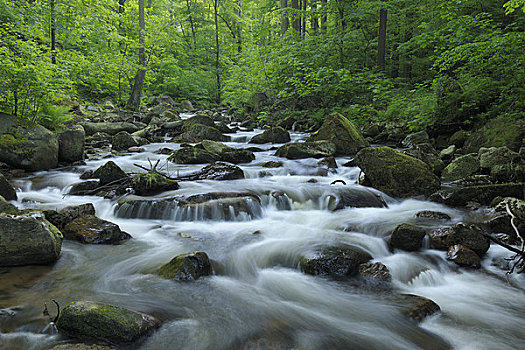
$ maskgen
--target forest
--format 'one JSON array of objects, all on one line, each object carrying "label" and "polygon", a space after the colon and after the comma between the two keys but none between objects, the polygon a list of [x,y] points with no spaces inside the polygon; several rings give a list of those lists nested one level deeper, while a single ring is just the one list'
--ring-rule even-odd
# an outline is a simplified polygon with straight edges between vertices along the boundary
[{"label": "forest", "polygon": [[135,110],[150,103],[154,96],[167,95],[178,101],[187,99],[200,106],[228,105],[233,112],[270,123],[290,117],[322,120],[324,115],[337,111],[357,122],[389,122],[406,123],[413,131],[444,122],[466,126],[499,116],[523,117],[525,98],[525,73],[524,54],[525,6],[522,0],[500,1],[459,0],[417,1],[283,0],[279,1],[223,0],[151,0],[141,1],[83,0],[15,1],[1,0],[0,5],[0,110],[31,120],[59,119],[65,110],[59,106],[76,101],[98,104],[108,100],[123,108]]}]

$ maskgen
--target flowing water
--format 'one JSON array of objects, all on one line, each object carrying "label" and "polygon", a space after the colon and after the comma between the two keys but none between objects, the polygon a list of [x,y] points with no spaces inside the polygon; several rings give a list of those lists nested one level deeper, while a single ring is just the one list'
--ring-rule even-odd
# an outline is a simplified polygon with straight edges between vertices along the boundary
[{"label": "flowing water", "polygon": [[[145,214],[136,219],[115,211],[116,202],[98,197],[65,195],[83,171],[103,165],[108,159],[89,160],[86,166],[42,172],[17,181],[19,189],[17,206],[24,208],[54,209],[91,202],[96,208],[97,216],[115,223],[134,237],[120,246],[86,245],[64,240],[61,258],[54,266],[0,268],[0,310],[0,349],[46,349],[65,340],[58,336],[43,332],[49,318],[41,316],[45,302],[54,315],[53,298],[62,306],[74,300],[91,300],[109,303],[155,315],[164,321],[163,326],[136,348],[145,349],[445,349],[448,342],[453,349],[525,349],[525,278],[512,276],[507,281],[501,263],[509,254],[503,249],[493,245],[484,259],[481,271],[460,268],[446,261],[444,252],[428,249],[413,253],[389,251],[385,238],[399,224],[405,222],[426,225],[429,229],[437,227],[435,222],[416,221],[415,214],[422,210],[440,211],[452,217],[446,224],[481,221],[487,214],[485,210],[470,212],[449,208],[439,204],[415,199],[399,200],[383,195],[389,208],[363,207],[331,211],[335,201],[346,193],[368,195],[379,192],[353,184],[359,175],[359,168],[342,166],[349,158],[337,158],[338,172],[320,173],[315,159],[290,160],[274,157],[269,145],[262,145],[265,151],[256,153],[256,160],[241,166],[247,179],[230,181],[202,181],[180,182],[181,189],[160,196],[187,195],[212,192],[251,192],[262,198],[253,215],[219,216],[205,219],[196,212],[151,219]],[[443,310],[418,324],[401,314],[400,305],[387,295],[347,282],[303,274],[298,267],[299,256],[324,246],[343,243],[359,246],[388,267],[392,275],[393,294],[408,293],[423,296],[435,301]],[[155,275],[155,270],[178,254],[198,250],[205,251],[213,262],[215,274],[189,283],[179,283],[161,279]],[[148,161],[162,160],[163,170],[173,175],[189,174],[203,167],[198,165],[177,165],[166,161],[167,156],[154,153],[161,148],[179,148],[176,143],[144,145],[145,152],[110,159],[129,172],[140,171],[133,163],[149,167]],[[247,147],[246,141],[261,130],[232,134],[231,147]],[[283,161],[282,168],[262,168],[259,163],[270,160]],[[303,140],[307,135],[294,132],[292,140]],[[330,183],[342,179],[347,185]]]}]

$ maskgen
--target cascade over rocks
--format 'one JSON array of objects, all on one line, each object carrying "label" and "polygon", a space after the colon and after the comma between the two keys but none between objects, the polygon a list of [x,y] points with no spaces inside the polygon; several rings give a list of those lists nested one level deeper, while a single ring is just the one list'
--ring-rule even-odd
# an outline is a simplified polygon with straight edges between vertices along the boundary
[{"label": "cascade over rocks", "polygon": [[4,176],[4,175],[0,173],[0,196],[1,196],[6,200],[16,200],[17,196],[16,192],[14,188],[7,180]]},{"label": "cascade over rocks", "polygon": [[164,265],[159,269],[158,274],[161,278],[179,281],[194,281],[204,276],[208,276],[212,274],[212,269],[210,261],[207,254],[204,252],[189,252],[191,253],[182,254],[175,257],[168,263]]},{"label": "cascade over rocks", "polygon": [[328,247],[321,250],[313,256],[304,256],[300,257],[300,266],[303,272],[312,275],[324,275],[336,278],[344,278],[356,275],[359,271],[359,266],[362,264],[367,262],[372,259],[371,255],[362,249],[355,246],[345,245],[344,246]]},{"label": "cascade over rocks", "polygon": [[290,141],[290,134],[284,128],[280,127],[273,127],[266,130],[262,133],[254,136],[249,142],[255,144],[278,143],[285,143]]},{"label": "cascade over rocks", "polygon": [[422,195],[428,196],[440,188],[440,182],[436,175],[434,175],[427,165],[420,160],[409,156],[388,147],[369,147],[363,149],[356,155],[355,160],[356,165],[361,168],[365,175],[363,185],[371,186],[389,195],[397,197],[408,197]]},{"label": "cascade over rocks", "polygon": [[119,226],[113,223],[100,219],[93,215],[85,215],[77,218],[65,225],[62,231],[65,239],[74,240],[87,244],[118,244],[125,240],[132,238],[128,233],[120,230]]},{"label": "cascade over rocks", "polygon": [[336,149],[335,155],[354,155],[361,149],[369,146],[369,144],[360,133],[353,123],[339,113],[333,113],[327,117],[319,130],[311,135],[307,142],[318,141],[329,141],[336,145]]},{"label": "cascade over rocks", "polygon": [[0,266],[11,266],[32,265],[49,264],[55,262],[59,258],[62,245],[62,233],[54,226],[45,219],[43,213],[27,211],[29,212],[14,214],[0,213]]},{"label": "cascade over rocks", "polygon": [[295,143],[288,143],[280,147],[275,154],[275,156],[282,157],[289,159],[316,158],[322,158],[332,156],[336,154],[336,148],[335,144],[329,141],[311,141],[313,142]]},{"label": "cascade over rocks", "polygon": [[160,326],[161,322],[152,316],[145,314],[125,309],[117,306],[88,301],[77,301],[67,305],[61,312],[60,316],[57,322],[57,326],[59,330],[75,338],[82,340],[99,340],[109,342],[115,344],[129,344],[134,342],[147,335]]}]

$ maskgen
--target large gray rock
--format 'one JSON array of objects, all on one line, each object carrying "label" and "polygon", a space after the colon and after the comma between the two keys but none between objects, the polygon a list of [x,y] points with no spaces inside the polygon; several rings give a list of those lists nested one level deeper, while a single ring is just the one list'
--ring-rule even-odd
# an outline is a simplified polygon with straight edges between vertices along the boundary
[{"label": "large gray rock", "polygon": [[1,196],[6,200],[16,200],[17,196],[16,192],[14,188],[0,172],[0,196]]},{"label": "large gray rock", "polygon": [[74,206],[69,206],[62,209],[58,211],[52,210],[47,210],[43,211],[46,219],[60,230],[69,223],[79,217],[87,215],[95,215],[95,209],[92,203],[88,203],[80,205]]},{"label": "large gray rock", "polygon": [[59,157],[59,161],[70,163],[83,160],[84,159],[85,139],[85,132],[83,127],[79,125],[67,129],[59,133],[58,136],[59,151],[58,155]]},{"label": "large gray rock", "polygon": [[444,162],[440,159],[440,155],[433,146],[429,143],[422,143],[413,145],[408,149],[403,152],[412,157],[419,159],[428,165],[436,175],[439,175],[445,167]]},{"label": "large gray rock", "polygon": [[335,155],[348,155],[353,156],[361,149],[369,146],[369,144],[360,133],[353,123],[339,113],[333,113],[327,117],[319,130],[311,135],[308,141],[329,141],[336,145],[336,151]]},{"label": "large gray rock", "polygon": [[205,252],[190,252],[192,253],[182,254],[175,257],[168,263],[164,265],[159,269],[158,274],[161,278],[181,281],[191,281],[199,279],[201,277],[211,275],[212,271],[211,264],[207,255]]},{"label": "large gray rock", "polygon": [[430,138],[427,132],[425,131],[421,131],[407,135],[403,141],[401,143],[403,147],[407,147],[409,148],[419,144],[428,143],[430,143]]},{"label": "large gray rock", "polygon": [[329,141],[311,141],[313,142],[295,143],[289,143],[284,145],[279,148],[275,154],[276,156],[283,157],[290,159],[315,158],[322,158],[332,156],[336,154],[336,148],[335,144]]},{"label": "large gray rock", "polygon": [[370,254],[358,247],[346,245],[347,246],[328,247],[323,249],[312,256],[302,256],[300,259],[300,264],[301,268],[305,273],[313,275],[325,275],[336,278],[343,278],[352,276],[358,273],[360,265],[372,259]]},{"label": "large gray rock", "polygon": [[31,171],[36,171],[49,169],[57,167],[58,162],[58,141],[55,134],[43,127],[38,125],[26,126],[17,125],[16,121],[4,134],[0,135],[0,161],[8,164],[14,167]]},{"label": "large gray rock", "polygon": [[59,230],[45,219],[43,213],[33,212],[28,212],[17,214],[0,213],[0,266],[14,266],[52,263],[59,259],[62,245],[62,235]]},{"label": "large gray rock", "polygon": [[125,131],[129,133],[133,133],[139,130],[137,126],[131,123],[127,122],[109,122],[95,123],[88,122],[81,124],[85,131],[86,135],[90,136],[94,134],[99,132],[106,133],[110,135],[114,135],[122,131]]},{"label": "large gray rock", "polygon": [[505,146],[503,147],[480,148],[478,153],[480,162],[480,168],[491,168],[495,166],[502,166],[513,162],[519,158],[519,154],[509,149],[509,148]]},{"label": "large gray rock", "polygon": [[118,180],[128,178],[128,175],[117,165],[113,161],[109,161],[105,164],[97,168],[93,175],[94,178],[98,178],[100,181],[100,186],[108,184]]},{"label": "large gray rock", "polygon": [[355,159],[357,166],[361,168],[365,175],[364,185],[371,186],[395,197],[406,197],[422,195],[429,195],[440,188],[440,182],[436,175],[434,175],[428,166],[420,160],[409,156],[388,147],[370,147],[360,150]]},{"label": "large gray rock", "polygon": [[125,240],[132,238],[128,233],[120,230],[119,226],[113,223],[100,219],[93,215],[85,215],[77,218],[66,224],[62,230],[65,239],[74,240],[87,244],[118,244]]},{"label": "large gray rock", "polygon": [[57,326],[60,330],[73,337],[82,340],[97,340],[108,341],[115,344],[130,344],[147,335],[160,326],[161,322],[157,319],[149,315],[129,310],[116,306],[87,301],[77,301],[67,305],[61,312],[60,316],[57,322]]},{"label": "large gray rock", "polygon": [[480,163],[478,159],[475,155],[471,154],[466,154],[468,155],[461,156],[455,159],[443,170],[442,175],[442,179],[446,181],[453,181],[462,179],[466,178],[471,175],[476,173],[480,168]]},{"label": "large gray rock", "polygon": [[138,146],[139,144],[131,134],[125,131],[122,131],[111,137],[111,140],[112,148],[116,150],[127,150],[128,148]]},{"label": "large gray rock", "polygon": [[261,134],[256,135],[248,142],[255,144],[276,143],[285,143],[290,141],[290,134],[284,128],[280,127],[273,127],[266,130]]},{"label": "large gray rock", "polygon": [[472,250],[481,256],[487,252],[490,246],[490,240],[482,234],[482,230],[478,226],[472,225],[456,224],[456,225],[439,229],[429,233],[430,243],[431,248],[443,250],[447,250],[454,245],[460,244]]}]

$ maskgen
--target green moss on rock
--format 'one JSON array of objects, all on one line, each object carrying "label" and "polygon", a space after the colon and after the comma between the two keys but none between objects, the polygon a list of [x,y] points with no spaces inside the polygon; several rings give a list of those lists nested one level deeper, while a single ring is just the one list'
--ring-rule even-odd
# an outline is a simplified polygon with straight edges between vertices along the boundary
[{"label": "green moss on rock", "polygon": [[443,170],[442,175],[442,179],[446,181],[453,181],[463,179],[478,172],[480,168],[480,163],[478,159],[474,154],[468,154],[457,158],[453,161]]},{"label": "green moss on rock", "polygon": [[190,252],[192,253],[182,254],[177,256],[168,263],[164,265],[159,269],[158,274],[161,278],[170,279],[181,281],[187,281],[196,280],[203,276],[207,276],[211,274],[211,265],[207,254],[203,252]]}]

